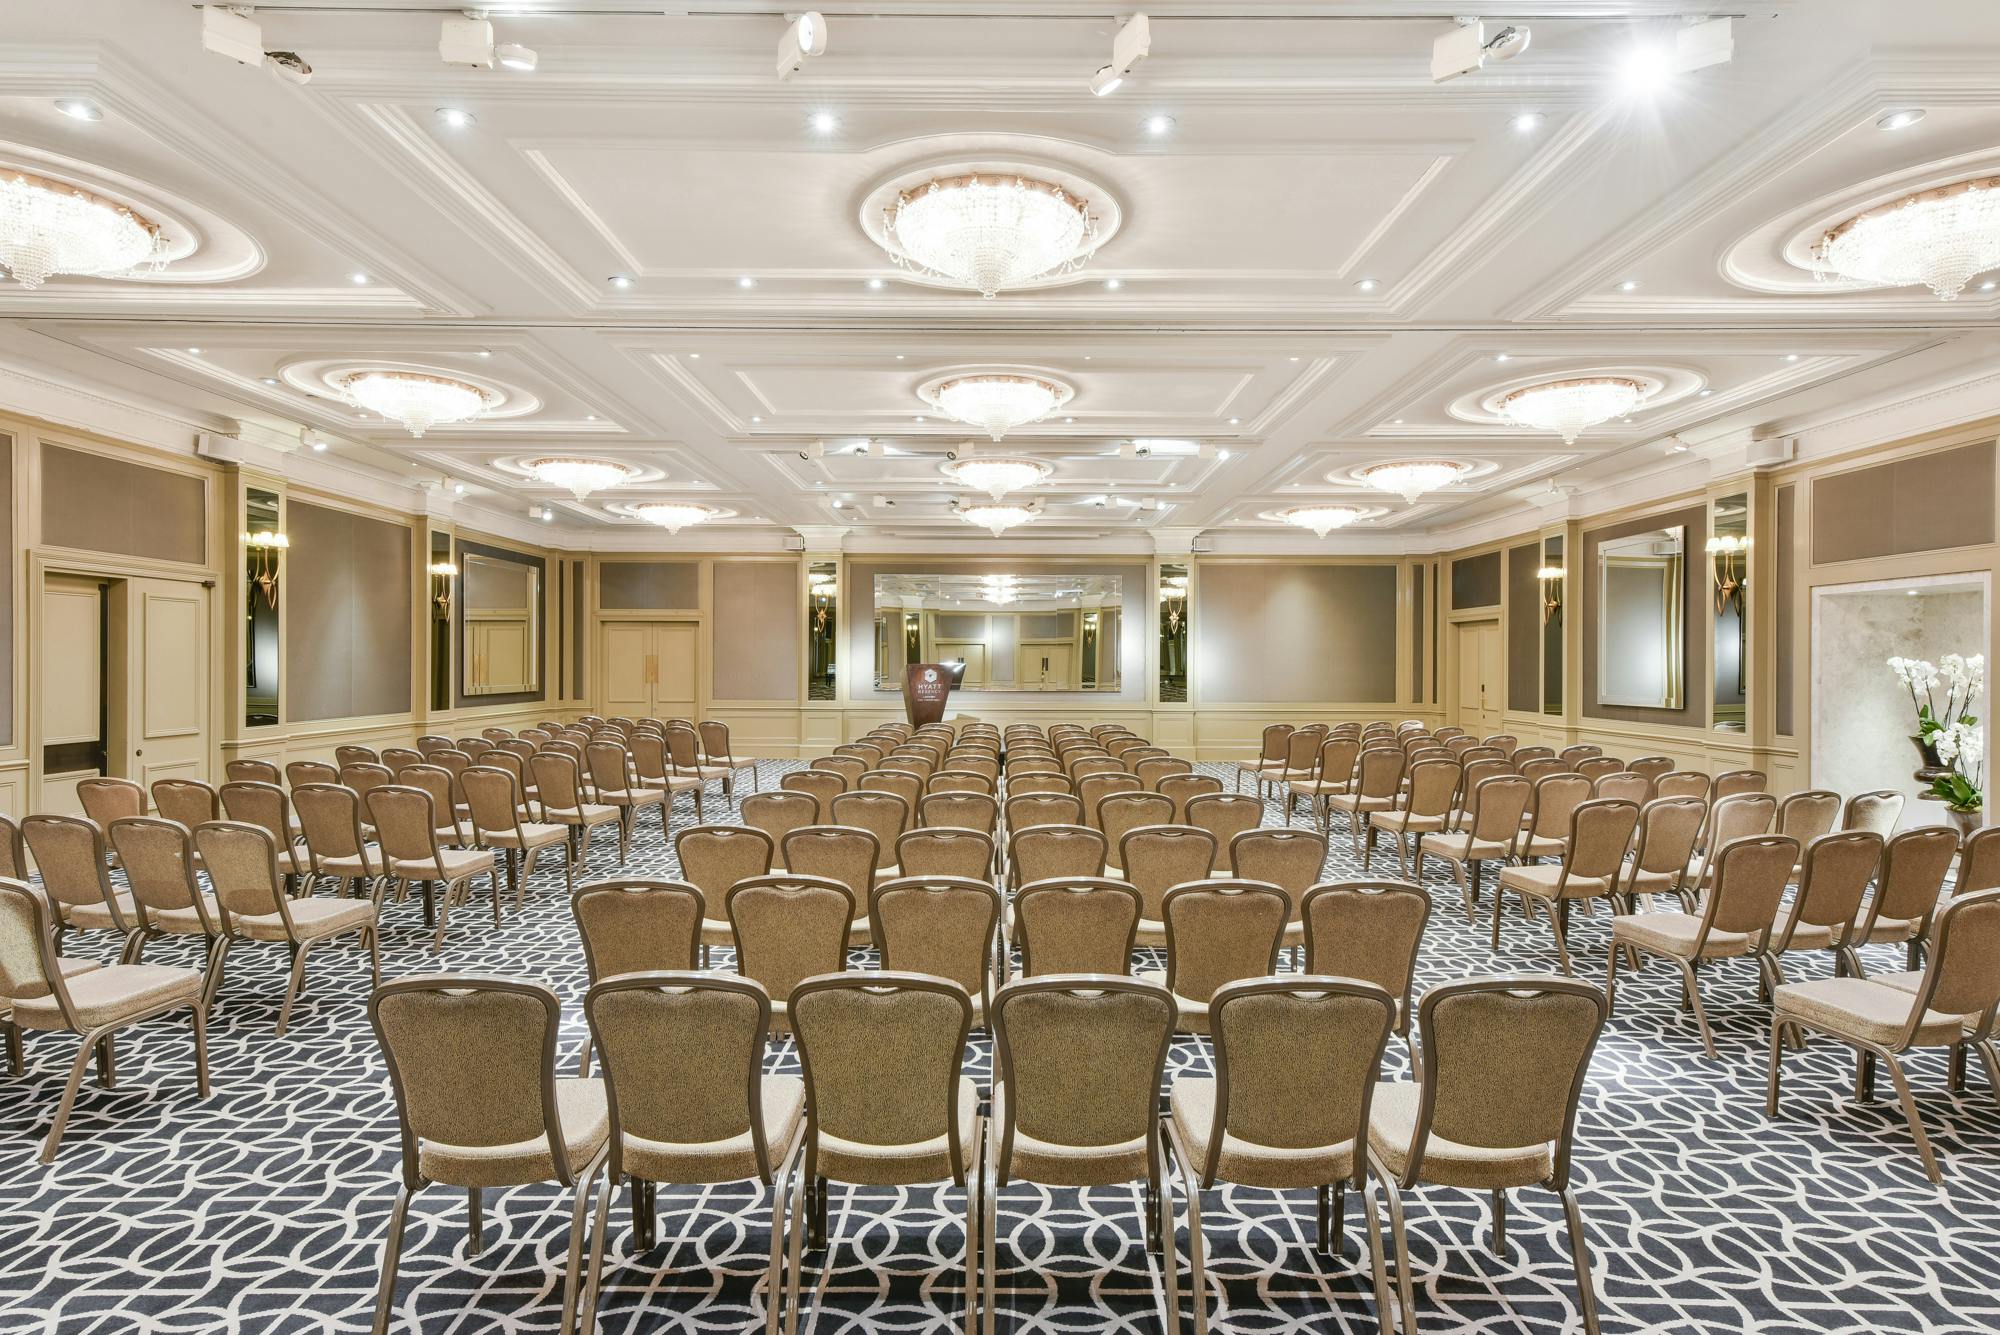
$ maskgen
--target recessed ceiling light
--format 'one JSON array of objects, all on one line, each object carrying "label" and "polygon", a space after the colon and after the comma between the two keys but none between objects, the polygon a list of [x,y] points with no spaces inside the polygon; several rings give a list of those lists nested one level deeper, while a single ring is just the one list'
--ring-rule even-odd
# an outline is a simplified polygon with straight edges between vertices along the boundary
[{"label": "recessed ceiling light", "polygon": [[1515,115],[1510,122],[1512,128],[1519,133],[1531,132],[1542,124],[1544,117],[1540,112],[1523,112]]},{"label": "recessed ceiling light", "polygon": [[367,285],[370,281],[369,275],[363,272],[356,271],[349,275],[349,281],[356,285]]},{"label": "recessed ceiling light", "polygon": [[1067,424],[1073,424],[1076,419],[1072,416],[1067,416],[1062,420]]},{"label": "recessed ceiling light", "polygon": [[1697,392],[1697,397],[1708,397],[1713,394],[1713,390],[1708,388],[1703,388]]},{"label": "recessed ceiling light", "polygon": [[613,274],[606,280],[615,288],[622,290],[632,288],[634,280],[631,276],[624,274]]},{"label": "recessed ceiling light", "polygon": [[1110,278],[1105,280],[1104,287],[1109,290],[1118,290],[1122,285],[1122,281],[1117,278]]},{"label": "recessed ceiling light", "polygon": [[1406,419],[1398,418],[1396,419],[1392,419],[1392,424],[1397,425],[1403,425]]},{"label": "recessed ceiling light", "polygon": [[1228,421],[1230,425],[1239,425],[1241,420],[1239,417],[1231,417]]},{"label": "recessed ceiling light", "polygon": [[460,482],[454,482],[452,489],[455,494],[464,495],[467,489],[464,483]]},{"label": "recessed ceiling light", "polygon": [[690,360],[699,360],[702,355],[698,352],[692,352],[688,354]]},{"label": "recessed ceiling light", "polygon": [[1230,461],[1231,453],[1227,448],[1218,450],[1217,457],[1219,461],[1224,462]]},{"label": "recessed ceiling light", "polygon": [[900,361],[905,360],[905,354],[895,354],[895,360]]},{"label": "recessed ceiling light", "polygon": [[1355,282],[1355,287],[1364,293],[1373,292],[1380,286],[1379,281],[1373,278],[1364,278]]},{"label": "recessed ceiling light", "polygon": [[1289,361],[1295,363],[1300,362],[1301,357],[1297,355],[1293,355],[1289,357]]},{"label": "recessed ceiling light", "polygon": [[912,420],[918,423],[924,423],[928,419],[923,415],[916,415]]},{"label": "recessed ceiling light", "polygon": [[600,419],[594,414],[586,414],[585,419],[587,421],[594,422]]},{"label": "recessed ceiling light", "polygon": [[262,384],[275,386],[280,383],[276,377],[261,377]]},{"label": "recessed ceiling light", "polygon": [[188,354],[198,356],[202,354],[202,349],[199,347],[189,347],[185,350]]},{"label": "recessed ceiling light", "polygon": [[1918,596],[1918,590],[1913,588],[1906,590],[1906,594],[1913,597]]},{"label": "recessed ceiling light", "polygon": [[810,124],[815,131],[822,134],[832,133],[838,127],[838,121],[835,115],[829,111],[818,111],[813,114],[810,120]]},{"label": "recessed ceiling light", "polygon": [[885,286],[885,280],[878,277],[867,279],[867,287],[872,290],[882,290]]},{"label": "recessed ceiling light", "polygon": [[1903,108],[1884,113],[1875,123],[1878,129],[1890,131],[1906,128],[1923,120],[1927,113],[1923,108]]},{"label": "recessed ceiling light", "polygon": [[545,507],[542,511],[540,518],[545,522],[552,522],[555,516],[552,508]]},{"label": "recessed ceiling light", "polygon": [[1672,55],[1664,43],[1641,43],[1633,46],[1626,54],[1622,63],[1620,86],[1626,94],[1636,96],[1649,96],[1662,90],[1671,82],[1675,71]]},{"label": "recessed ceiling light", "polygon": [[1494,355],[1493,360],[1496,362],[1503,363],[1510,360],[1510,354],[1503,352]]},{"label": "recessed ceiling light", "polygon": [[1618,290],[1622,292],[1632,292],[1638,290],[1641,284],[1636,280],[1628,279],[1618,284]]},{"label": "recessed ceiling light", "polygon": [[1786,354],[1784,360],[1788,362],[1795,362],[1799,360],[1799,354]]},{"label": "recessed ceiling light", "polygon": [[742,289],[750,289],[756,286],[757,280],[750,276],[745,275],[737,278],[737,286]]},{"label": "recessed ceiling light", "polygon": [[457,129],[467,128],[476,123],[476,117],[469,111],[459,107],[440,107],[435,110],[435,117],[448,128]]},{"label": "recessed ceiling light", "polygon": [[310,440],[310,449],[314,452],[324,452],[328,447],[328,443],[323,437],[313,436]]},{"label": "recessed ceiling light", "polygon": [[753,415],[750,419],[752,423],[761,423],[764,419],[758,415]]},{"label": "recessed ceiling light", "polygon": [[1675,438],[1669,443],[1669,452],[1676,453],[1684,453],[1689,452],[1690,447],[1682,440]]},{"label": "recessed ceiling light", "polygon": [[102,121],[103,113],[94,103],[78,98],[65,98],[56,100],[55,105],[59,112],[72,119],[88,122]]},{"label": "recessed ceiling light", "polygon": [[1092,360],[1092,355],[1088,354],[1084,354],[1082,361],[1083,360],[1087,362]]},{"label": "recessed ceiling light", "polygon": [[490,350],[485,349],[481,349],[477,351],[476,355],[481,358],[490,358],[492,354]]},{"label": "recessed ceiling light", "polygon": [[1989,279],[1982,282],[1979,286],[1979,291],[1994,291],[1996,287],[2000,287],[2000,280]]},{"label": "recessed ceiling light", "polygon": [[1144,127],[1147,133],[1154,136],[1161,136],[1170,132],[1176,123],[1173,117],[1162,114],[1157,114],[1147,118],[1144,123]]}]

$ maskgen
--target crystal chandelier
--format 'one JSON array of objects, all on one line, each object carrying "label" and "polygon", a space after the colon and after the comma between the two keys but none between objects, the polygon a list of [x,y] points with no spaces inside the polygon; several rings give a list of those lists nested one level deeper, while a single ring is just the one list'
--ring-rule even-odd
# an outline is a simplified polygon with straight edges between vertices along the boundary
[{"label": "crystal chandelier", "polygon": [[1641,383],[1626,377],[1594,376],[1564,379],[1525,387],[1507,394],[1499,403],[1499,415],[1512,422],[1534,428],[1559,432],[1566,443],[1573,443],[1584,429],[1630,412],[1647,394]]},{"label": "crystal chandelier", "polygon": [[1048,478],[1053,471],[1050,465],[1040,460],[1026,457],[972,456],[946,462],[941,468],[946,476],[963,485],[984,492],[997,501],[1009,492],[1034,485]]},{"label": "crystal chandelier", "polygon": [[1813,251],[1817,269],[1879,286],[1927,285],[1942,301],[1955,300],[1973,275],[2000,265],[2000,175],[1933,188],[1868,210],[1828,231]]},{"label": "crystal chandelier", "polygon": [[1367,512],[1356,507],[1333,505],[1305,505],[1282,511],[1277,517],[1297,527],[1311,530],[1318,538],[1324,538],[1332,530],[1344,527],[1365,516]]},{"label": "crystal chandelier", "polygon": [[996,443],[1010,430],[1041,420],[1070,399],[1074,392],[1069,386],[1043,378],[1017,374],[983,373],[952,378],[924,390],[923,398],[949,418],[984,429]]},{"label": "crystal chandelier", "polygon": [[997,538],[1008,529],[1031,521],[1040,513],[1033,507],[1019,503],[1001,502],[976,502],[957,506],[957,514],[968,522],[988,528]]},{"label": "crystal chandelier", "polygon": [[632,506],[631,513],[646,521],[663,527],[671,534],[676,534],[684,527],[695,525],[720,516],[721,512],[709,506],[684,502],[655,502]]},{"label": "crystal chandelier", "polygon": [[1096,228],[1085,204],[1049,182],[1019,176],[971,174],[935,180],[902,194],[886,212],[882,243],[898,265],[975,290],[987,298],[1052,274],[1070,272],[1085,262]]},{"label": "crystal chandelier", "polygon": [[161,239],[158,225],[111,201],[75,186],[19,172],[0,180],[0,264],[22,288],[34,289],[54,274],[101,276],[125,273],[144,263],[161,264]]},{"label": "crystal chandelier", "polygon": [[569,457],[545,457],[531,460],[522,465],[526,472],[545,485],[567,489],[579,502],[592,492],[617,486],[636,475],[636,469],[624,464],[606,460]]},{"label": "crystal chandelier", "polygon": [[471,420],[485,411],[494,397],[487,391],[459,380],[424,373],[397,371],[362,371],[347,376],[339,383],[351,403],[397,421],[418,438],[431,426]]},{"label": "crystal chandelier", "polygon": [[1414,504],[1420,496],[1449,484],[1470,470],[1470,465],[1458,461],[1438,459],[1421,459],[1377,464],[1360,470],[1356,476],[1378,490],[1400,495],[1409,503]]}]

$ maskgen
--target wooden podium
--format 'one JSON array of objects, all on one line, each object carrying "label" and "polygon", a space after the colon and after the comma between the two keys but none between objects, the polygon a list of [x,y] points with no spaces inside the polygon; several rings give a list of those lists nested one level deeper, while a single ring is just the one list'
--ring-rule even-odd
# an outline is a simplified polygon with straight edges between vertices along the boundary
[{"label": "wooden podium", "polygon": [[948,696],[963,674],[963,662],[955,664],[911,664],[907,667],[902,691],[908,721],[913,727],[942,721]]}]

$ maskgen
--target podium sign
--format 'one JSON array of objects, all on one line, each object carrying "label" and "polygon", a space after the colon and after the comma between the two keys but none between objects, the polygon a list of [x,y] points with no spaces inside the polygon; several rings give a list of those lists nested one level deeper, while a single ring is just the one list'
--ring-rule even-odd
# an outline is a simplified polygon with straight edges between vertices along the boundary
[{"label": "podium sign", "polygon": [[903,688],[906,715],[910,724],[916,726],[942,721],[947,698],[955,682],[956,674],[951,666],[940,664],[912,664],[907,667]]}]

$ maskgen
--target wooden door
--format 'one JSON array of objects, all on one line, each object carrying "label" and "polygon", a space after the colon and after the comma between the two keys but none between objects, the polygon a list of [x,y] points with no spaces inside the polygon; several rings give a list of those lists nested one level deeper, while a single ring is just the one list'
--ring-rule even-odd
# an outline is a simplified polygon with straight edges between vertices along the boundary
[{"label": "wooden door", "polygon": [[113,662],[113,676],[122,678],[122,726],[113,723],[117,771],[148,787],[158,778],[209,778],[210,755],[208,637],[208,590],[193,582],[134,579],[115,585],[114,607],[123,601],[124,652]]},{"label": "wooden door", "polygon": [[691,622],[653,623],[653,700],[655,717],[698,719],[700,714],[698,635],[696,624]]},{"label": "wooden door", "polygon": [[41,608],[39,674],[43,784],[38,810],[58,814],[82,814],[74,787],[79,779],[101,775],[106,770],[103,664],[103,589],[96,579],[51,576],[45,581]]},{"label": "wooden door", "polygon": [[1052,690],[1065,690],[1074,689],[1072,666],[1074,646],[1068,643],[1040,643],[1025,646],[1021,653],[1025,658],[1027,683],[1039,689]]},{"label": "wooden door", "polygon": [[1458,725],[1482,737],[1500,732],[1502,706],[1501,683],[1501,639],[1498,621],[1459,623],[1457,631],[1458,699]]},{"label": "wooden door", "polygon": [[597,661],[599,665],[601,709],[606,715],[639,718],[652,716],[651,656],[652,622],[607,622],[602,625]]}]

